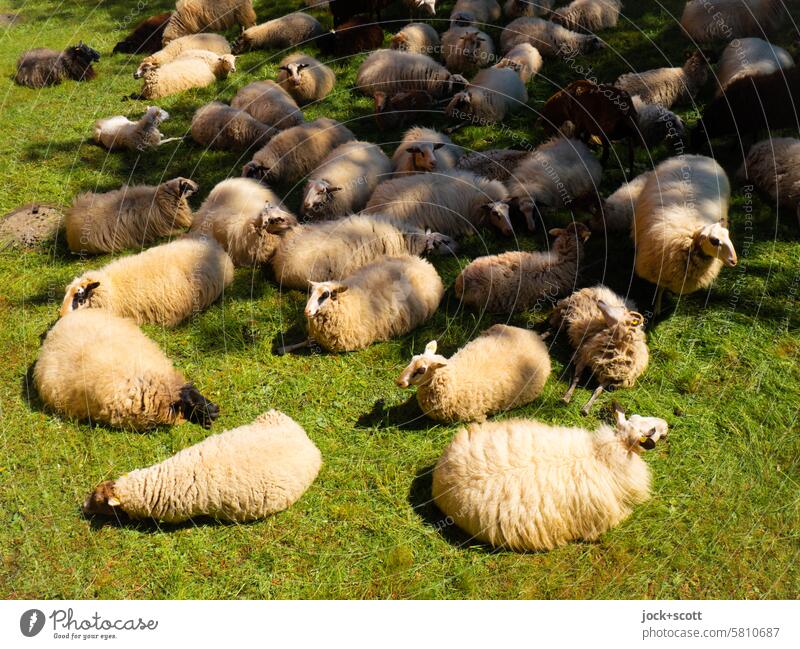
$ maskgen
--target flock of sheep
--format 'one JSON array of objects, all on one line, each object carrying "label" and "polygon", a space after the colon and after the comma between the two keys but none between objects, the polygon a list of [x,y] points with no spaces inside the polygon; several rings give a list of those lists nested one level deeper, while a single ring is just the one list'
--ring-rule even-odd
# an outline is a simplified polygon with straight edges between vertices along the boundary
[{"label": "flock of sheep", "polygon": [[[564,332],[574,350],[575,375],[563,399],[568,402],[586,370],[598,381],[584,414],[604,389],[632,387],[649,365],[645,320],[633,303],[602,284],[574,291],[591,231],[629,232],[635,246],[635,273],[659,288],[679,295],[707,288],[737,257],[728,228],[730,185],[725,170],[712,158],[680,152],[601,199],[597,193],[610,143],[626,140],[631,148],[667,142],[681,147],[688,129],[670,108],[693,100],[709,81],[709,61],[698,49],[683,66],[623,74],[612,85],[577,79],[542,106],[542,123],[553,136],[531,151],[496,150],[465,153],[449,136],[462,124],[499,122],[528,103],[527,84],[552,57],[569,58],[604,46],[596,32],[615,27],[620,15],[620,0],[577,0],[554,10],[552,0],[457,0],[443,35],[423,21],[402,26],[383,50],[383,29],[373,19],[389,0],[328,2],[335,28],[327,33],[313,16],[300,12],[258,24],[250,0],[178,0],[176,10],[144,21],[115,51],[149,52],[133,75],[143,80],[142,98],[155,98],[207,85],[235,71],[237,53],[312,45],[337,57],[373,49],[358,69],[356,89],[373,97],[378,128],[396,128],[438,109],[458,122],[448,134],[417,125],[409,128],[391,158],[331,118],[306,121],[301,106],[323,100],[337,84],[332,68],[303,52],[293,52],[280,61],[278,78],[249,83],[227,104],[215,101],[196,109],[189,134],[200,146],[252,153],[240,176],[219,181],[196,212],[188,202],[199,186],[188,178],[77,196],[65,216],[67,244],[77,254],[117,253],[183,235],[83,274],[68,285],[59,318],[43,342],[34,371],[35,386],[47,406],[68,417],[141,430],[188,420],[209,427],[219,412],[136,325],[150,322],[172,328],[219,299],[238,267],[270,266],[278,287],[309,291],[305,312],[309,339],[282,351],[315,342],[329,352],[348,352],[406,334],[433,317],[447,289],[426,255],[451,254],[461,240],[487,227],[511,237],[518,221],[533,231],[561,208],[588,215],[588,220],[550,229],[549,252],[510,251],[474,259],[458,275],[452,290],[467,308],[504,315],[552,302],[551,332]],[[650,471],[639,455],[668,433],[665,420],[616,412],[616,421],[593,432],[520,419],[486,422],[486,418],[538,399],[552,370],[545,334],[496,323],[447,359],[431,340],[399,376],[398,386],[414,386],[423,413],[442,422],[477,422],[457,433],[433,471],[433,499],[469,535],[497,546],[523,550],[550,549],[573,540],[598,538],[650,496]],[[320,453],[299,425],[282,413],[270,410],[249,425],[214,435],[155,466],[100,484],[84,503],[85,512],[179,521],[202,515],[245,522],[288,508],[312,484],[321,466]],[[691,0],[686,6],[681,26],[696,44],[730,41],[720,59],[718,92],[691,135],[702,138],[790,126],[785,99],[798,97],[798,76],[789,52],[762,39],[781,25],[783,4],[777,0]],[[746,157],[740,176],[794,210],[800,205],[800,140],[784,138],[756,143]],[[34,87],[92,78],[99,54],[82,43],[63,52],[35,49],[20,56],[16,81]],[[158,128],[170,116],[153,105],[135,122],[120,115],[96,121],[93,137],[104,148],[146,151],[166,142]],[[299,215],[293,213],[272,188],[306,178]],[[436,0],[404,0],[413,14],[433,15]],[[509,21],[496,44],[481,26],[498,24],[504,14]],[[751,115],[753,92],[762,97],[766,123]],[[233,45],[215,32],[240,24],[242,33]],[[597,160],[591,144],[604,145],[604,160]]]}]

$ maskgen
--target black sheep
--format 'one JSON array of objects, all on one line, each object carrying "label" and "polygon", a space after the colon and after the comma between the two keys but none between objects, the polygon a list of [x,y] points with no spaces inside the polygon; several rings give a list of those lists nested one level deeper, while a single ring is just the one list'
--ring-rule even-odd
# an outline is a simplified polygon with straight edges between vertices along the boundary
[{"label": "black sheep", "polygon": [[71,46],[60,52],[46,48],[37,48],[24,52],[17,61],[17,70],[14,79],[17,84],[34,88],[40,88],[60,84],[63,80],[68,78],[80,81],[93,79],[96,75],[92,67],[92,63],[100,59],[100,53],[81,42],[76,46]]}]

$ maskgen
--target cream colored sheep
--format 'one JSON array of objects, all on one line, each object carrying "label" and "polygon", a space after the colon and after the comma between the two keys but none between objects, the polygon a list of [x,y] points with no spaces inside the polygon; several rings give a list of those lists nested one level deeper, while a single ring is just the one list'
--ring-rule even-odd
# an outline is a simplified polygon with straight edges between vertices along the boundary
[{"label": "cream colored sheep", "polygon": [[619,410],[616,415],[616,429],[604,424],[595,431],[547,425],[534,420],[516,419],[472,425],[459,431],[439,459],[433,473],[432,496],[438,507],[472,538],[499,547],[522,551],[544,551],[579,540],[593,541],[628,517],[634,506],[650,499],[651,471],[640,455],[642,449],[654,448],[656,442],[667,435],[667,422],[658,418],[633,415],[629,420]]},{"label": "cream colored sheep", "polygon": [[638,73],[626,73],[617,78],[614,85],[626,91],[632,96],[638,95],[643,102],[660,104],[668,109],[677,104],[684,104],[692,102],[708,81],[708,64],[703,53],[698,50],[687,59],[683,67],[672,67],[660,68]]},{"label": "cream colored sheep", "polygon": [[129,248],[141,247],[163,237],[174,235],[192,224],[192,212],[187,199],[199,189],[198,183],[185,178],[177,178],[155,186],[124,186],[120,189],[105,193],[84,193],[77,196],[65,214],[66,239],[69,247],[73,252],[94,254],[116,252]]},{"label": "cream colored sheep", "polygon": [[571,31],[555,23],[534,17],[521,17],[508,24],[501,33],[500,42],[500,49],[504,54],[521,43],[527,42],[534,46],[542,56],[547,57],[572,56],[576,54],[584,54],[593,52],[604,47],[603,41],[594,35],[586,35]]},{"label": "cream colored sheep", "polygon": [[783,0],[690,0],[685,6],[681,19],[681,25],[689,37],[700,44],[719,40],[728,41],[732,39],[768,34],[777,30],[783,21],[785,9]]},{"label": "cream colored sheep", "polygon": [[451,12],[450,20],[456,24],[463,23],[471,24],[480,23],[490,23],[496,26],[501,16],[501,7],[496,0],[457,0]]},{"label": "cream colored sheep", "polygon": [[540,395],[551,371],[551,363],[546,345],[536,332],[497,323],[463,347],[449,359],[437,354],[437,341],[430,341],[422,354],[414,356],[396,382],[401,387],[417,386],[417,400],[422,411],[430,418],[445,422],[484,420],[488,415],[516,408],[531,402]]},{"label": "cream colored sheep", "polygon": [[717,78],[718,86],[717,97],[729,86],[740,79],[753,76],[770,74],[781,69],[788,69],[794,67],[795,63],[788,51],[759,38],[742,38],[734,41],[725,48],[720,57]]},{"label": "cream colored sheep", "polygon": [[453,168],[463,151],[460,147],[456,146],[448,136],[436,130],[417,126],[410,129],[404,133],[403,138],[392,156],[392,163],[395,173],[404,173],[445,171]]},{"label": "cream colored sheep", "polygon": [[213,55],[213,62],[209,62],[202,57],[189,55],[193,52],[201,52],[197,50],[191,50],[169,63],[156,68],[147,68],[143,75],[143,86],[138,98],[143,99],[161,98],[182,92],[194,88],[200,88],[208,86],[220,79],[224,79],[236,70],[234,55]]},{"label": "cream colored sheep", "polygon": [[237,40],[234,45],[233,52],[238,54],[257,49],[277,49],[282,50],[307,43],[325,33],[323,27],[313,16],[300,12],[295,12],[246,29]]},{"label": "cream colored sheep", "polygon": [[635,204],[649,177],[652,172],[645,172],[624,183],[607,198],[601,201],[602,209],[594,215],[591,224],[593,231],[603,231],[615,233],[630,233],[633,220]]},{"label": "cream colored sheep", "polygon": [[551,251],[545,252],[510,251],[497,255],[479,257],[467,265],[458,276],[455,283],[455,295],[468,307],[490,313],[509,313],[525,311],[541,303],[545,304],[572,289],[577,281],[579,268],[583,254],[583,245],[590,235],[589,229],[581,223],[572,223],[565,229],[552,229],[549,233],[554,239]]},{"label": "cream colored sheep", "polygon": [[571,30],[592,33],[616,27],[622,5],[621,0],[573,0],[570,4],[556,10],[549,19]]},{"label": "cream colored sheep", "polygon": [[328,67],[313,57],[299,53],[293,53],[283,59],[279,65],[279,70],[276,80],[295,100],[300,105],[319,101],[323,99],[333,90],[336,79],[334,72]]},{"label": "cream colored sheep", "polygon": [[504,13],[507,18],[546,16],[551,12],[555,0],[507,0],[504,6]]},{"label": "cream colored sheep", "polygon": [[229,106],[219,101],[213,101],[199,108],[194,114],[191,124],[191,135],[193,140],[199,144],[208,148],[232,151],[246,151],[253,148],[260,148],[279,132],[278,129],[260,122],[246,112]]},{"label": "cream colored sheep", "polygon": [[500,68],[507,67],[513,69],[518,75],[523,83],[527,84],[541,69],[543,65],[543,60],[537,49],[529,43],[520,43],[509,50],[503,58],[492,67]]},{"label": "cream colored sheep", "polygon": [[402,92],[425,91],[435,98],[449,97],[467,84],[466,79],[460,75],[453,75],[443,66],[424,54],[387,49],[381,49],[371,53],[361,65],[357,73],[356,86],[361,92],[373,96],[377,92],[382,92],[389,96]]},{"label": "cream colored sheep", "polygon": [[758,189],[764,192],[777,204],[794,210],[800,224],[800,140],[793,138],[771,138],[755,144],[751,147],[742,166],[738,171],[737,176],[740,181],[749,180]]},{"label": "cream colored sheep", "polygon": [[150,106],[142,117],[136,123],[121,115],[100,119],[95,122],[93,130],[93,139],[98,143],[110,151],[127,149],[128,150],[140,151],[158,147],[162,142],[163,135],[158,128],[161,123],[169,118],[169,114],[165,111],[156,106]]},{"label": "cream colored sheep", "polygon": [[274,127],[280,130],[288,129],[305,122],[303,114],[292,97],[280,86],[271,80],[253,82],[240,89],[231,101],[231,107],[246,111],[260,122]]},{"label": "cream colored sheep", "polygon": [[121,318],[106,309],[80,309],[57,321],[44,340],[33,372],[34,384],[43,402],[51,409],[67,417],[101,423],[114,427],[146,430],[159,425],[169,425],[191,421],[208,427],[218,415],[218,407],[205,399],[171,362],[154,342],[144,335],[132,320]]},{"label": "cream colored sheep", "polygon": [[168,523],[178,523],[202,516],[208,516],[220,520],[244,522],[259,519],[287,509],[299,499],[316,479],[322,463],[321,453],[301,427],[286,415],[274,409],[256,418],[252,423],[211,436],[155,465],[128,473],[114,480],[102,482],[86,499],[82,508],[85,514],[118,515],[121,511],[133,519],[152,518]]},{"label": "cream colored sheep", "polygon": [[439,35],[433,27],[425,23],[410,23],[404,27],[396,34],[392,37],[390,47],[394,49],[431,56],[440,50],[440,39]]},{"label": "cream colored sheep", "polygon": [[176,7],[164,31],[163,38],[164,46],[181,37],[205,31],[223,31],[236,24],[240,25],[243,30],[253,27],[256,23],[256,15],[252,5],[252,0],[177,0]]},{"label": "cream colored sheep", "polygon": [[465,89],[454,96],[446,108],[446,114],[450,117],[479,123],[483,125],[500,123],[508,114],[520,110],[527,102],[528,96],[525,84],[514,68],[508,67],[493,67],[480,71]]},{"label": "cream colored sheep", "polygon": [[141,253],[116,260],[101,269],[89,271],[74,279],[67,288],[60,313],[62,317],[77,309],[98,308],[109,310],[119,316],[134,319],[138,324],[149,323],[173,327],[206,308],[218,299],[234,278],[234,269],[230,258],[215,240],[185,238],[151,248]]},{"label": "cream colored sheep", "polygon": [[498,180],[505,183],[510,177],[513,170],[529,152],[507,149],[493,149],[495,150],[475,151],[463,155],[456,164],[456,169],[470,172],[491,180]]},{"label": "cream colored sheep", "polygon": [[488,66],[495,60],[495,53],[493,41],[489,35],[473,27],[458,27],[454,26],[443,34],[441,40],[443,61],[448,70],[454,73],[467,74]]},{"label": "cream colored sheep", "polygon": [[172,41],[162,49],[144,58],[134,74],[134,78],[141,78],[147,69],[156,68],[172,61],[191,50],[202,50],[215,53],[219,55],[231,54],[231,47],[227,40],[221,35],[209,33],[201,33],[181,37]]}]

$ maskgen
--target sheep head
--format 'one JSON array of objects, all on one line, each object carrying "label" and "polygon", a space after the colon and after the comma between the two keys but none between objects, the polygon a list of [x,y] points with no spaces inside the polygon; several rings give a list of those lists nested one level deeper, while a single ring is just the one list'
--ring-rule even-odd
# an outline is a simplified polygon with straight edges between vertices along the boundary
[{"label": "sheep head", "polygon": [[280,206],[277,206],[268,200],[264,205],[260,213],[251,221],[250,226],[251,231],[258,233],[280,234],[290,229],[297,225],[297,221],[295,217]]},{"label": "sheep head", "polygon": [[138,79],[143,77],[149,72],[158,68],[151,60],[150,61],[151,57],[146,57],[140,64],[137,68],[133,75],[134,79]]},{"label": "sheep head", "polygon": [[437,343],[434,339],[427,344],[423,353],[412,357],[411,361],[398,378],[396,382],[399,387],[406,388],[412,385],[422,385],[427,383],[431,380],[436,369],[447,365],[448,361],[445,357],[436,354],[437,348]]},{"label": "sheep head", "polygon": [[478,21],[473,13],[466,11],[459,11],[451,14],[450,19],[452,25],[460,27],[470,27]]},{"label": "sheep head", "polygon": [[312,318],[331,307],[348,288],[344,283],[331,281],[323,282],[317,282],[309,281],[310,289],[310,294],[304,312],[307,318]]},{"label": "sheep head", "polygon": [[695,235],[695,245],[706,256],[720,259],[727,267],[733,267],[737,265],[738,261],[737,254],[731,241],[728,229],[724,227],[719,223],[715,223],[706,226],[697,231]]},{"label": "sheep head", "polygon": [[457,244],[453,239],[446,235],[437,232],[433,232],[428,228],[424,235],[424,254],[434,254],[439,255],[452,254],[456,252],[458,248]]},{"label": "sheep head", "polygon": [[286,76],[293,87],[297,87],[301,85],[303,79],[302,72],[311,65],[307,63],[299,63],[293,62],[279,67],[280,70],[286,73]]},{"label": "sheep head", "polygon": [[439,142],[433,143],[416,143],[406,148],[406,152],[411,154],[412,158],[412,168],[416,171],[430,172],[435,170],[437,166],[437,160],[434,152],[444,146],[444,143]]},{"label": "sheep head", "polygon": [[425,11],[429,16],[435,16],[436,12],[435,3],[436,5],[436,0],[414,0],[414,9]]},{"label": "sheep head", "polygon": [[231,54],[226,54],[218,57],[215,73],[217,77],[224,78],[236,71],[235,60],[235,56]]},{"label": "sheep head", "polygon": [[199,190],[199,184],[189,179],[183,177],[179,177],[165,182],[166,188],[176,195],[182,198],[187,199]]},{"label": "sheep head", "polygon": [[629,452],[639,452],[643,449],[650,450],[654,448],[658,440],[666,437],[668,432],[668,425],[665,420],[655,417],[644,417],[634,414],[628,420],[623,410],[615,402],[616,436],[623,443]]},{"label": "sheep head", "polygon": [[536,200],[530,196],[522,197],[514,201],[516,209],[523,214],[529,231],[532,232],[536,230],[537,218],[542,218]]},{"label": "sheep head", "polygon": [[118,510],[114,509],[121,506],[120,500],[116,497],[114,489],[115,481],[111,480],[107,480],[99,484],[86,498],[83,504],[82,510],[85,515],[98,515],[113,516],[118,514]]},{"label": "sheep head", "polygon": [[87,45],[80,41],[78,45],[74,46],[70,49],[73,56],[81,65],[89,65],[93,62],[100,61],[100,53]]},{"label": "sheep head", "polygon": [[149,106],[146,112],[146,116],[149,121],[155,125],[157,125],[169,119],[170,115],[165,111],[157,106]]},{"label": "sheep head", "polygon": [[251,161],[244,165],[242,173],[242,177],[251,178],[260,182],[268,181],[270,174],[270,168],[267,167],[255,161]]},{"label": "sheep head", "polygon": [[613,337],[620,339],[638,330],[642,330],[645,323],[645,319],[640,313],[628,310],[625,306],[615,305],[610,305],[599,299],[597,305],[601,312],[605,321],[607,327],[613,331]]},{"label": "sheep head", "polygon": [[510,217],[509,205],[507,201],[501,200],[484,203],[480,208],[485,214],[485,219],[488,219],[489,224],[505,236],[513,236],[513,228]]},{"label": "sheep head", "polygon": [[303,214],[311,214],[319,212],[324,209],[327,204],[333,200],[335,193],[341,191],[343,187],[333,186],[326,180],[316,180],[310,182],[305,193],[303,200]]},{"label": "sheep head", "polygon": [[481,62],[486,56],[485,48],[486,38],[477,29],[467,31],[460,37],[460,46],[463,56],[468,60],[474,63]]},{"label": "sheep head", "polygon": [[553,245],[555,251],[561,254],[575,249],[575,247],[584,243],[590,238],[591,234],[590,228],[580,222],[572,222],[565,228],[554,228],[549,231],[549,235],[555,238]]},{"label": "sheep head", "polygon": [[171,409],[178,423],[186,421],[199,424],[204,428],[210,428],[213,421],[217,419],[219,415],[219,407],[204,397],[194,385],[192,382],[180,387],[178,400],[171,405]]},{"label": "sheep head", "polygon": [[60,316],[62,317],[80,308],[92,306],[92,296],[94,291],[100,286],[101,282],[94,277],[88,272],[84,276],[74,279],[67,288],[60,312]]}]

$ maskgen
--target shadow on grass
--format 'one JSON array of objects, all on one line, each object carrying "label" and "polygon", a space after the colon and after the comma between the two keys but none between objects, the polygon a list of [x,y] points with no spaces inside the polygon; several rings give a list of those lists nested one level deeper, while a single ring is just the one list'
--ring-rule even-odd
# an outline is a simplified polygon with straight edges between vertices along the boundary
[{"label": "shadow on grass", "polygon": [[179,523],[166,523],[151,519],[133,519],[123,512],[113,515],[87,514],[80,510],[80,516],[88,522],[91,530],[97,532],[107,527],[124,528],[145,534],[169,533],[197,527],[220,527],[243,526],[251,525],[260,521],[242,522],[219,520],[209,516],[201,516]]},{"label": "shadow on grass", "polygon": [[374,403],[371,411],[360,416],[356,423],[356,428],[398,428],[408,430],[426,430],[438,424],[425,416],[419,406],[415,396],[413,393],[405,402],[392,406],[386,406],[384,399],[379,399]]}]

